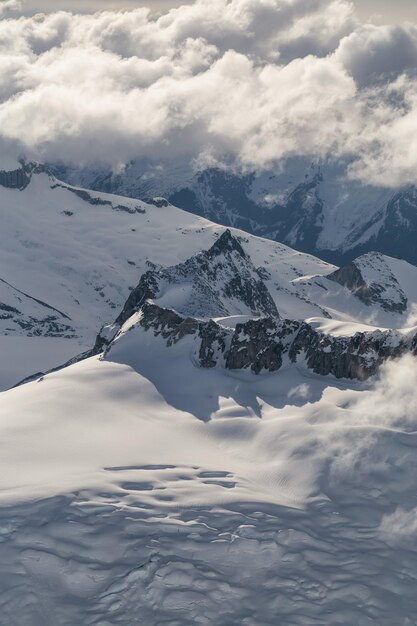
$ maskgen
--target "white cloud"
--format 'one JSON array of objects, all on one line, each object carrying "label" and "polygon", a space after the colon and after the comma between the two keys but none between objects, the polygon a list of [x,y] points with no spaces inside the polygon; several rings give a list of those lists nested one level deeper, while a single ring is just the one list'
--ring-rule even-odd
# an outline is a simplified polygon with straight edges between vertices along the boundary
[{"label": "white cloud", "polygon": [[371,394],[364,394],[352,407],[358,424],[398,429],[405,431],[412,431],[417,430],[417,360],[411,355],[406,355],[400,359],[388,361],[381,369],[381,374],[373,388]]},{"label": "white cloud", "polygon": [[407,511],[404,507],[399,507],[391,514],[386,514],[383,518],[380,525],[379,530],[384,539],[389,542],[397,542],[405,539],[407,542],[414,541],[417,535],[417,509],[415,508]]},{"label": "white cloud", "polygon": [[5,15],[6,15],[11,11],[16,11],[20,9],[21,7],[21,2],[18,0],[0,0],[0,18]]},{"label": "white cloud", "polygon": [[326,460],[323,483],[330,494],[334,493],[343,498],[344,491],[349,492],[353,485],[365,500],[372,498],[374,506],[380,505],[387,519],[381,521],[381,532],[401,534],[399,528],[411,523],[417,530],[416,513],[404,515],[400,510],[392,517],[392,510],[387,513],[386,502],[392,502],[406,510],[410,508],[409,494],[415,490],[414,479],[417,469],[417,458],[415,454],[415,437],[417,430],[417,361],[414,356],[408,355],[400,359],[389,361],[382,367],[379,376],[360,391],[345,391],[346,399],[340,403],[337,409],[331,408],[320,416],[320,440],[316,450]]},{"label": "white cloud", "polygon": [[414,73],[417,56],[417,28],[410,25],[386,27],[362,26],[354,20],[351,3],[344,0],[296,0],[198,0],[193,4],[181,6],[157,18],[147,9],[91,15],[73,15],[63,12],[30,18],[0,20],[0,132],[3,138],[17,143],[31,158],[68,161],[77,164],[101,162],[115,167],[131,159],[144,157],[161,161],[173,158],[201,162],[208,157],[214,162],[233,158],[244,167],[257,168],[294,154],[352,158],[351,175],[373,182],[396,185],[417,178],[417,132],[417,79]]}]

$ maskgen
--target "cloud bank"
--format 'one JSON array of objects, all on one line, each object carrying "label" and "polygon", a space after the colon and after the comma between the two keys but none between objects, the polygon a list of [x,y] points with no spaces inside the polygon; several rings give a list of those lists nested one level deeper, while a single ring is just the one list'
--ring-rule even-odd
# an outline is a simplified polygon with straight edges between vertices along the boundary
[{"label": "cloud bank", "polygon": [[76,16],[65,12],[0,20],[0,138],[30,158],[64,162],[80,166],[98,163],[116,168],[135,158],[201,163],[227,160],[247,169],[268,167],[291,155],[349,159],[351,175],[376,184],[397,185],[417,180],[417,25],[389,26],[362,25],[356,20],[351,3],[345,0],[211,0],[197,0],[194,4],[181,6],[157,18],[147,9]]}]

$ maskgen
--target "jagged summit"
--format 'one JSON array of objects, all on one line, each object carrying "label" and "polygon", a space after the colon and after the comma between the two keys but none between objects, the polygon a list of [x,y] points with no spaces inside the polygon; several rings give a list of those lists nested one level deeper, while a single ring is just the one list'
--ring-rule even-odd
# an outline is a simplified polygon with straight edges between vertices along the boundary
[{"label": "jagged summit", "polygon": [[147,300],[154,299],[164,306],[172,308],[182,314],[205,318],[238,315],[265,316],[279,317],[279,313],[272,297],[249,256],[245,253],[239,240],[227,228],[209,249],[193,256],[183,263],[162,269],[148,271],[142,276],[138,285],[131,293],[116,323],[121,325]]},{"label": "jagged summit", "polygon": [[[337,334],[318,328],[305,321],[280,318],[273,300],[237,236],[226,229],[208,250],[201,252],[178,265],[146,272],[130,295],[115,324],[104,329],[98,336],[94,353],[105,351],[105,358],[124,360],[124,354],[142,354],[143,333],[164,339],[168,348],[189,338],[193,362],[203,368],[221,367],[230,370],[248,369],[256,374],[278,371],[285,364],[301,362],[317,374],[346,378],[365,379],[374,374],[386,360],[417,351],[417,334],[415,328],[408,331],[371,328]],[[399,304],[402,292],[397,279],[399,269],[391,266],[396,262],[377,253],[370,253],[331,274],[330,280],[346,287],[367,305],[377,302],[388,310],[402,313]],[[235,318],[245,309],[250,311],[249,319]],[[412,267],[404,263],[402,270]]]},{"label": "jagged summit", "polygon": [[247,257],[237,237],[233,236],[230,229],[226,229],[220,236],[213,245],[207,252],[207,256],[213,257],[220,254],[224,254],[228,252],[236,252],[243,258]]}]

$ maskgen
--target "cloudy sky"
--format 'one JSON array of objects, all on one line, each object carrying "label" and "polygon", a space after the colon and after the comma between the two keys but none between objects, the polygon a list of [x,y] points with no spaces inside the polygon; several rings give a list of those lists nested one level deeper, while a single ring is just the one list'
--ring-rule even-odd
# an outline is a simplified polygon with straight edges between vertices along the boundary
[{"label": "cloudy sky", "polygon": [[[60,8],[74,11],[89,12],[105,9],[132,8],[137,8],[143,6],[148,6],[157,10],[164,10],[186,3],[183,1],[177,0],[75,0],[24,0],[24,7],[27,11],[34,12],[42,11],[45,12],[55,11]],[[354,0],[355,8],[362,19],[371,19],[378,22],[389,22],[391,23],[403,20],[417,20],[417,3],[413,0],[370,0]]]},{"label": "cloudy sky", "polygon": [[[62,161],[78,167],[103,165],[118,169],[131,159],[144,158],[162,166],[174,163],[196,168],[209,164],[228,164],[245,169],[261,169],[283,162],[288,156],[301,155],[317,159],[342,159],[350,164],[350,176],[375,184],[400,185],[417,179],[417,28],[410,3],[397,0],[395,17],[388,2],[363,0],[360,10],[384,15],[370,23],[358,16],[349,0],[202,0],[165,10],[158,1],[159,15],[140,6],[124,13],[113,12],[78,15],[51,11],[34,17],[26,4],[26,17],[19,17],[17,0],[1,0],[0,39],[0,149],[43,161]],[[76,6],[76,1],[52,2],[31,0],[32,10]],[[81,5],[104,7],[106,3],[84,0]]]}]

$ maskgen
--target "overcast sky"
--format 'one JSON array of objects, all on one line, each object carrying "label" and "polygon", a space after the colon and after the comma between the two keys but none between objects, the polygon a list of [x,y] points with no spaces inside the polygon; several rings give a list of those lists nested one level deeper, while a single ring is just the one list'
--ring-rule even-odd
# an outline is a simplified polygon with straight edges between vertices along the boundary
[{"label": "overcast sky", "polygon": [[[64,162],[79,167],[103,165],[119,172],[132,159],[146,159],[158,173],[166,166],[202,168],[215,165],[239,167],[246,171],[271,167],[294,155],[316,159],[348,159],[350,175],[369,184],[398,186],[416,181],[417,163],[417,3],[412,0],[358,0],[362,24],[353,16],[351,0],[199,0],[156,20],[145,11],[129,11],[117,13],[95,12],[100,9],[144,7],[148,2],[156,11],[175,6],[176,0],[27,0],[26,11],[43,10],[47,15],[33,19],[0,19],[0,151],[42,162]],[[19,0],[0,0],[0,15],[10,16]],[[59,8],[71,9],[75,12],[56,13]]]},{"label": "overcast sky", "polygon": [[[89,12],[103,9],[122,8],[131,8],[143,6],[149,6],[157,10],[161,10],[180,5],[185,4],[188,0],[57,0],[24,0],[25,10],[31,12],[49,12],[64,9],[82,12]],[[393,23],[406,20],[417,21],[417,0],[353,0],[361,19],[370,19],[374,22]]]}]

